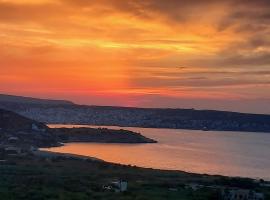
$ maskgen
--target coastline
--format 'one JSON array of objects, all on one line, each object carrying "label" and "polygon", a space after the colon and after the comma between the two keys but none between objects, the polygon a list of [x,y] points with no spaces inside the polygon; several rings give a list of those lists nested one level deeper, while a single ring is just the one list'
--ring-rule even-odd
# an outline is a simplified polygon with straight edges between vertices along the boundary
[{"label": "coastline", "polygon": [[[258,166],[269,166],[269,162],[264,160],[265,156],[256,155],[261,151],[256,148],[258,144],[262,144],[266,145],[269,137],[267,133],[258,134],[254,133],[230,132],[195,131],[187,130],[155,129],[136,128],[130,127],[123,127],[126,129],[141,133],[147,137],[157,140],[160,143],[154,144],[145,144],[139,145],[129,144],[89,143],[69,143],[63,147],[52,149],[54,152],[73,153],[88,156],[93,156],[110,162],[128,165],[134,165],[149,168],[171,170],[179,170],[193,173],[230,176],[233,177],[249,177],[254,179],[258,179],[262,178],[266,180],[270,180],[267,167],[258,169]],[[255,149],[253,154],[245,153],[247,149]],[[112,129],[119,129],[119,127],[105,127]],[[268,148],[263,146],[263,149]],[[67,127],[74,127],[72,125]]]},{"label": "coastline", "polygon": [[[145,199],[165,200],[169,199],[174,200],[178,199],[191,200],[201,200],[218,199],[223,190],[246,191],[255,191],[265,195],[267,200],[270,194],[269,182],[255,180],[247,178],[230,177],[215,175],[189,173],[181,171],[163,170],[116,164],[85,157],[71,155],[50,153],[45,152],[45,156],[26,155],[24,158],[15,156],[7,157],[0,164],[0,172],[1,176],[0,183],[0,189],[1,196],[8,199],[24,199],[107,199]],[[115,192],[104,189],[104,185],[116,180],[124,180],[128,185],[127,191],[123,192]]]},{"label": "coastline", "polygon": [[156,143],[158,142],[150,138],[148,138],[144,136],[140,133],[128,130],[120,129],[99,128],[87,127],[73,127],[71,128],[64,127],[60,128],[49,128],[48,131],[61,143],[81,142],[94,143],[118,143],[135,144],[152,143]]},{"label": "coastline", "polygon": [[116,162],[107,161],[103,159],[97,158],[99,157],[88,156],[70,153],[66,153],[50,151],[50,149],[55,147],[51,147],[47,148],[40,148],[34,155],[39,157],[50,158],[60,157],[69,159],[69,158],[73,159],[86,160],[98,161],[103,162],[109,164],[129,166],[135,167],[143,169],[148,169],[160,171],[175,172],[179,172],[183,173],[200,175],[205,176],[203,175],[216,177],[216,176],[220,177],[235,178],[246,179],[250,179],[255,181],[257,180],[261,180],[270,181],[270,178],[254,177],[231,175],[228,175],[213,173],[214,174],[208,173],[192,172],[192,171],[176,169],[166,169],[151,167],[134,165],[132,164],[127,164]]},{"label": "coastline", "polygon": [[191,131],[195,131],[214,132],[218,132],[229,133],[233,132],[244,133],[252,133],[261,134],[259,133],[266,134],[270,134],[270,132],[256,131],[244,131],[226,130],[212,130],[194,129],[176,128],[158,127],[149,127],[133,126],[115,125],[97,124],[99,125],[83,123],[82,124],[74,123],[47,123],[46,125],[49,127],[55,127],[57,128],[66,127],[70,128],[75,127],[73,128],[82,127],[92,127],[96,128],[103,127],[112,127],[118,129],[134,128],[153,129],[168,130]]},{"label": "coastline", "polygon": [[40,157],[43,158],[50,158],[48,159],[60,157],[70,159],[68,158],[73,159],[78,159],[85,160],[90,159],[88,160],[96,161],[105,162],[104,160],[94,157],[80,155],[76,154],[68,153],[61,153],[53,152],[46,150],[44,150],[41,148],[36,151],[32,152],[34,156]]}]

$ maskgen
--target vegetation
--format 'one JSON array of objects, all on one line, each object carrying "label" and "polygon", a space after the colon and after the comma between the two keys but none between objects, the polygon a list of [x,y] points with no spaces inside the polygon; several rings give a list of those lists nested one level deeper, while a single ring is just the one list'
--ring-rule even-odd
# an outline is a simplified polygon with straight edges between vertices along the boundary
[{"label": "vegetation", "polygon": [[154,143],[157,142],[153,140],[145,137],[139,133],[134,132],[126,130],[115,130],[104,128],[51,128],[50,131],[52,133],[62,142],[92,142],[113,143]]},{"label": "vegetation", "polygon": [[[172,200],[176,199],[181,200],[195,200],[218,199],[219,195],[219,190],[203,187],[197,190],[193,190],[187,187],[189,184],[196,183],[207,186],[219,183],[223,184],[224,177],[216,176],[199,175],[176,171],[170,171],[146,169],[130,166],[126,166],[84,159],[58,157],[52,158],[45,158],[28,156],[26,157],[15,157],[1,158],[8,160],[0,165],[0,195],[1,199],[10,200],[59,200],[87,200],[92,199],[119,200],[123,199],[128,200],[147,200],[151,199],[156,200]],[[122,193],[118,193],[103,190],[103,185],[107,184],[114,180],[120,180],[118,179],[128,180],[128,190]],[[258,185],[253,185],[253,189],[264,190]],[[228,177],[225,182],[228,183],[230,179]],[[265,189],[265,193],[270,192]]]}]

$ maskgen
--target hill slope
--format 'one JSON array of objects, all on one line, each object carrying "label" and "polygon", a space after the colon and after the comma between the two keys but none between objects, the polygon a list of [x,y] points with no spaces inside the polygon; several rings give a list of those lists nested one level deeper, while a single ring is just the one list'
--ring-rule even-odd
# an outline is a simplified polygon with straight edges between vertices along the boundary
[{"label": "hill slope", "polygon": [[32,104],[49,105],[72,105],[73,103],[69,101],[62,100],[58,100],[42,99],[35,98],[29,97],[16,96],[12,95],[0,94],[0,103],[17,103]]},{"label": "hill slope", "polygon": [[10,111],[0,109],[0,128],[4,130],[11,131],[26,131],[39,130],[44,132],[45,131],[49,128],[43,124],[33,120],[27,118]]},{"label": "hill slope", "polygon": [[0,143],[3,145],[8,145],[12,143],[12,145],[19,146],[28,145],[26,146],[44,147],[57,146],[58,144],[56,137],[52,134],[48,132],[49,128],[45,125],[39,122],[27,118],[12,112],[0,109]]}]

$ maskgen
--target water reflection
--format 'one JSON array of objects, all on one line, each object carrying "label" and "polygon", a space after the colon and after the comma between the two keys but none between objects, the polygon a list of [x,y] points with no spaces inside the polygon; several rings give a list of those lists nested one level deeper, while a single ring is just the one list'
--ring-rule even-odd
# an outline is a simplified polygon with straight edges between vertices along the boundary
[{"label": "water reflection", "polygon": [[[63,147],[51,148],[49,150],[55,152],[71,153],[96,157],[111,162],[163,169],[173,169],[182,170],[190,172],[226,175],[231,176],[240,176],[258,178],[262,178],[270,180],[270,134],[266,133],[223,132],[215,131],[199,131],[185,130],[163,129],[126,127],[126,129],[142,133],[145,136],[160,141],[156,144],[107,144],[85,143],[73,143],[67,144]],[[74,127],[74,125],[49,125],[52,127]],[[119,127],[106,127],[108,128],[119,129]]]}]

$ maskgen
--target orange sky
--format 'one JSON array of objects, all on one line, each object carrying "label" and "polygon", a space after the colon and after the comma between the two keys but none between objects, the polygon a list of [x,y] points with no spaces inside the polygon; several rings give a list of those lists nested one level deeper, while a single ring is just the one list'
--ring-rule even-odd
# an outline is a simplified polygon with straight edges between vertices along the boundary
[{"label": "orange sky", "polygon": [[[63,98],[86,104],[136,106],[151,107],[200,107],[200,101],[203,108],[212,108],[234,110],[239,106],[232,106],[234,101],[247,102],[241,111],[263,112],[266,105],[269,112],[270,86],[270,5],[268,0],[249,1],[245,0],[229,0],[225,1],[215,0],[169,0],[147,0],[143,1],[133,0],[0,0],[0,93],[4,93],[47,98]],[[214,101],[223,102],[215,107],[211,107]],[[254,109],[248,110],[251,105]]]}]

